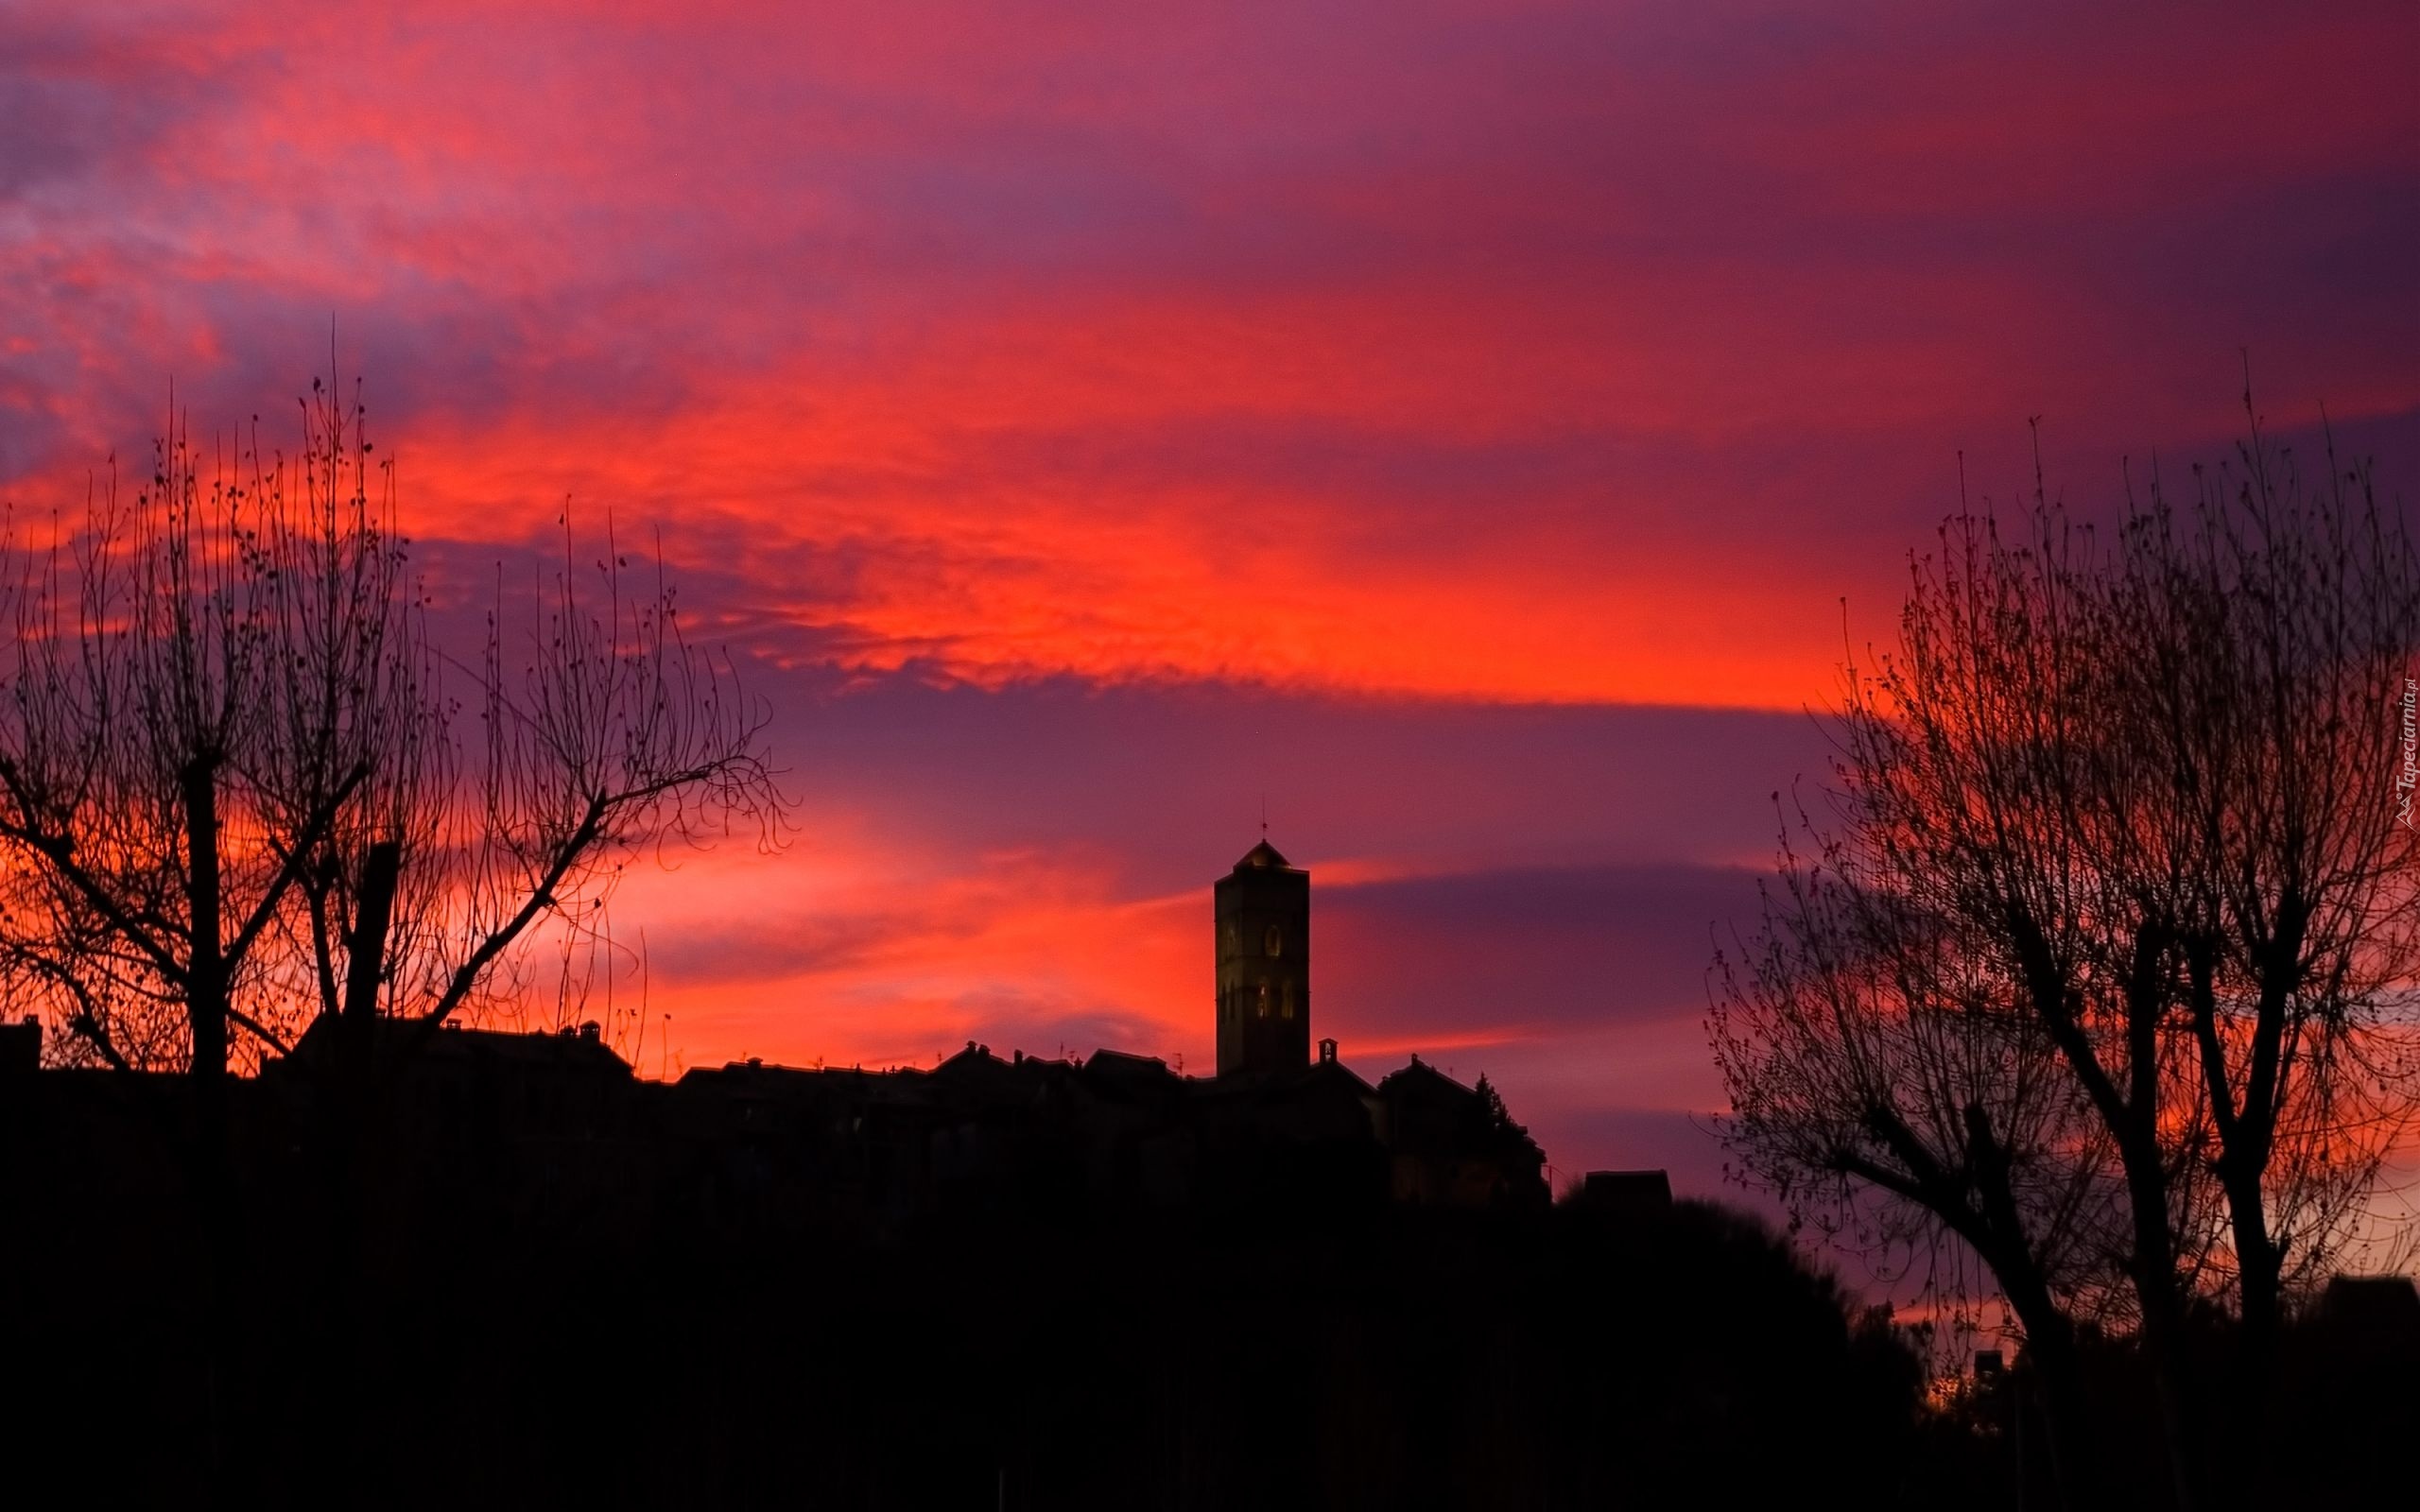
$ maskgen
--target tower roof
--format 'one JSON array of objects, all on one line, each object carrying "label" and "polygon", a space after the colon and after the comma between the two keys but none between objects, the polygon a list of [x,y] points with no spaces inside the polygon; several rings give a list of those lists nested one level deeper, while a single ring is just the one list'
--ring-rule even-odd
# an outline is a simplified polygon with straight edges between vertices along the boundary
[{"label": "tower roof", "polygon": [[1237,872],[1255,869],[1288,869],[1290,864],[1265,837],[1237,862],[1234,869]]}]

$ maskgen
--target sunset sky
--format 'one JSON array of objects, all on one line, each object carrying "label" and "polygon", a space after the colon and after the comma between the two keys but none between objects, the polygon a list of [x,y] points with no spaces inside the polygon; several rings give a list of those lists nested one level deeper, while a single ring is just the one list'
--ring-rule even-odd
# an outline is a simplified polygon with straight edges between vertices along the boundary
[{"label": "sunset sky", "polygon": [[559,509],[663,541],[689,615],[733,646],[801,804],[795,843],[772,857],[738,845],[635,876],[614,904],[617,936],[647,941],[648,1072],[735,1058],[923,1064],[970,1040],[1042,1053],[1114,1047],[1211,1064],[1211,881],[1269,829],[1314,879],[1315,1028],[1372,1076],[1418,1051],[1466,1080],[1488,1073],[1564,1175],[1598,1165],[1669,1165],[1684,1191],[1713,1192],[1721,1156],[1692,1122],[1721,1100],[1701,1027],[1712,940],[1750,915],[1775,830],[1769,794],[1824,772],[1819,705],[1851,640],[1889,635],[1906,558],[1960,497],[2023,493],[2038,414],[2050,484],[2088,511],[2117,500],[2122,460],[2218,458],[2235,433],[2246,350],[2265,417],[2283,433],[2318,421],[2408,493],[2420,444],[2420,12],[2413,5],[1435,3],[824,5],[723,0],[397,5],[11,0],[0,17],[0,486],[21,513],[73,507],[104,457],[145,454],[173,383],[196,432],[290,420],[336,330],[431,572],[462,575],[543,545]]}]

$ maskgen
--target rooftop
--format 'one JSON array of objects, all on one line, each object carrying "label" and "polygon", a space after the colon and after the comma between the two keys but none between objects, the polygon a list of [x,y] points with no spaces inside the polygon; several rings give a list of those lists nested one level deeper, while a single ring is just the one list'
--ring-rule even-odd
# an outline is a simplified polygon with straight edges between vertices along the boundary
[{"label": "rooftop", "polygon": [[1239,871],[1257,869],[1289,869],[1291,865],[1265,837],[1237,862],[1234,869]]}]

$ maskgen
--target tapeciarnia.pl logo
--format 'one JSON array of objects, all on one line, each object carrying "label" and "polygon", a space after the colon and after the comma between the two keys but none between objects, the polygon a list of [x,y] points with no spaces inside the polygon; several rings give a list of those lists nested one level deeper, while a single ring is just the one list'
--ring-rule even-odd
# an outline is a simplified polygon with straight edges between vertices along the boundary
[{"label": "tapeciarnia.pl logo", "polygon": [[2396,781],[2399,821],[2409,829],[2414,826],[2414,790],[2420,781],[2420,680],[2407,676],[2404,692],[2399,701],[2400,720],[2401,765]]}]

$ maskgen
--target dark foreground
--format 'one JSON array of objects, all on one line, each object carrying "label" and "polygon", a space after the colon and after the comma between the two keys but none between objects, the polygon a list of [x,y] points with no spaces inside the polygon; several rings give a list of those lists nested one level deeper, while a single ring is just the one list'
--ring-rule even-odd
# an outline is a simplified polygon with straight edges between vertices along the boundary
[{"label": "dark foreground", "polygon": [[[491,1170],[362,1156],[339,1183],[304,1127],[258,1128],[215,1227],[196,1205],[194,1163],[145,1155],[153,1137],[97,1103],[64,1120],[16,1108],[7,1125],[1,1223],[14,1282],[0,1332],[9,1474],[104,1504],[942,1508],[1549,1508],[1806,1505],[2012,1507],[2047,1504],[2009,1381],[1943,1396],[1909,1339],[1745,1217],[1713,1206],[1468,1209],[1337,1197],[1320,1183],[1245,1182],[1159,1211],[999,1193],[875,1233],[746,1196],[785,1190],[748,1173],[773,1146],[717,1145],[713,1181],[584,1188],[575,1149],[525,1144]],[[2317,1314],[2296,1332],[2279,1459],[2289,1505],[2323,1505],[2409,1484],[2401,1435],[2420,1416],[2420,1337],[2385,1313]],[[2100,1369],[2112,1504],[2162,1505],[2155,1428],[2122,1349],[2107,1349]]]}]

